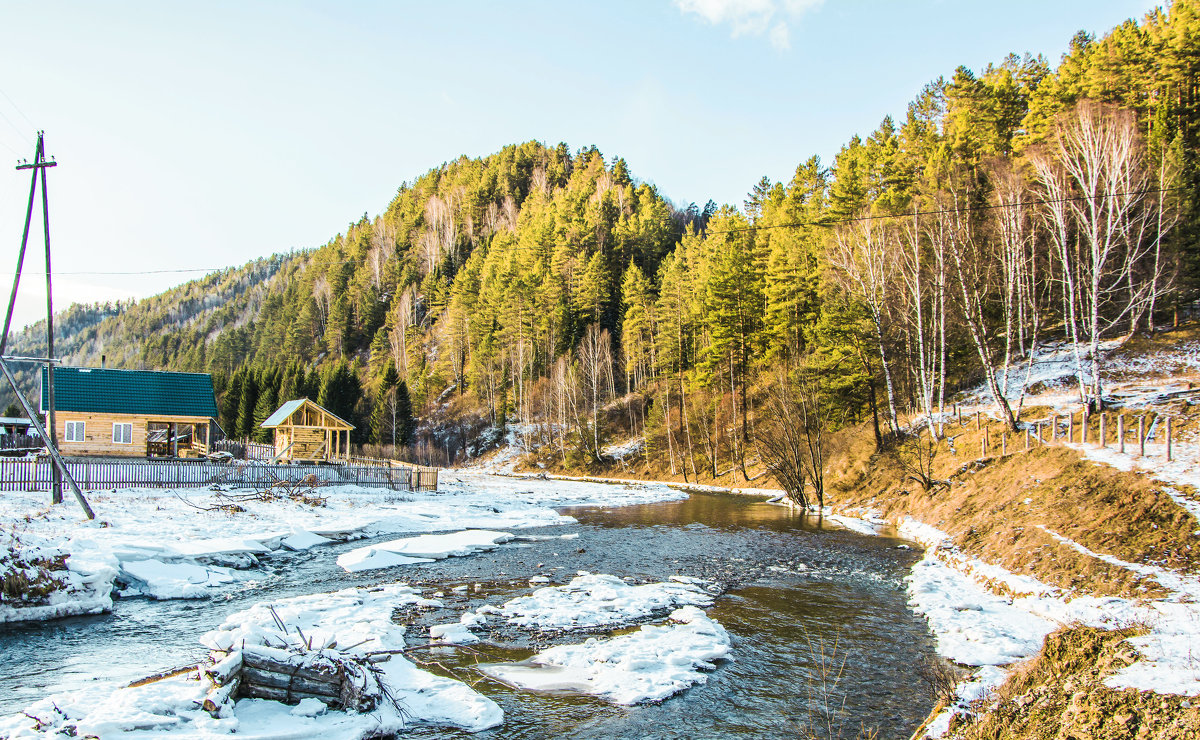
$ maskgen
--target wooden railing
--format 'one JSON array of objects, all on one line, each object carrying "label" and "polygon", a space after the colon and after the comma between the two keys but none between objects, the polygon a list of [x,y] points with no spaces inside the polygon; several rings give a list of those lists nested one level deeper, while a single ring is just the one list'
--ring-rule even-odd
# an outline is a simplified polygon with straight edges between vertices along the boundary
[{"label": "wooden railing", "polygon": [[[130,487],[163,488],[190,488],[214,485],[260,488],[281,481],[297,482],[309,476],[327,485],[352,485],[414,491],[437,491],[438,470],[399,465],[274,465],[251,461],[247,462],[217,463],[208,461],[154,460],[72,459],[67,462],[68,470],[82,490],[112,489]],[[52,478],[50,460],[0,460],[0,491],[41,491],[50,489]]]},{"label": "wooden railing", "polygon": [[224,439],[213,442],[213,452],[228,452],[237,460],[249,460],[270,461],[276,456],[275,446],[271,444]]},{"label": "wooden railing", "polygon": [[6,434],[0,436],[0,450],[25,450],[38,449],[44,446],[42,438],[25,434]]}]

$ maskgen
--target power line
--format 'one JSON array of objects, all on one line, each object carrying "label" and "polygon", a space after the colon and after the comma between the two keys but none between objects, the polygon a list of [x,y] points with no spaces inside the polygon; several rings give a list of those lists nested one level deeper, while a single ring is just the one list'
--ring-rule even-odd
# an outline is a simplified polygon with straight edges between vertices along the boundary
[{"label": "power line", "polygon": [[[863,221],[895,219],[917,216],[936,215],[951,213],[973,212],[1078,201],[1091,200],[1092,196],[1072,196],[1055,199],[1041,199],[956,208],[948,208],[913,212],[891,215],[871,215],[848,217],[837,219],[821,219],[809,221],[800,221],[781,224],[742,227],[718,231],[714,230],[707,230],[702,233],[706,236],[712,234],[729,234],[760,230],[814,226],[832,226]],[[1166,192],[1185,189],[1181,186],[1164,187],[1108,193],[1097,197],[1103,199],[1131,195],[1141,195]]]},{"label": "power line", "polygon": [[22,139],[31,146],[35,146],[33,140],[29,138],[22,131],[1,109],[0,111],[0,118],[3,118]]},{"label": "power line", "polygon": [[[229,265],[221,267],[191,268],[127,271],[56,271],[54,275],[142,275],[165,274],[200,273],[223,272],[221,271],[240,269],[246,265]],[[357,262],[359,260],[347,259],[328,262],[323,262],[314,266],[321,267],[329,267]]]},{"label": "power line", "polygon": [[7,149],[12,152],[14,156],[20,159],[22,155],[15,149],[10,145],[2,140],[0,140],[0,144],[1,144]]},{"label": "power line", "polygon": [[17,112],[30,126],[32,128],[36,130],[37,126],[33,122],[23,111],[10,96],[1,89],[0,90],[0,96],[3,96],[12,106]]}]

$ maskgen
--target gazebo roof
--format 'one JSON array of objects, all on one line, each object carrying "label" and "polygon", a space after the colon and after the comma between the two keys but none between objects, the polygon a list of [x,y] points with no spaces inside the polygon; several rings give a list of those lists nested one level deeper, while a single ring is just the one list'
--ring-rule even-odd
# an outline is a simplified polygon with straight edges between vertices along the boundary
[{"label": "gazebo roof", "polygon": [[273,413],[261,424],[261,428],[274,428],[286,425],[289,419],[293,416],[302,408],[306,406],[324,415],[329,423],[317,425],[305,425],[341,430],[353,430],[354,426],[307,398],[288,401]]}]

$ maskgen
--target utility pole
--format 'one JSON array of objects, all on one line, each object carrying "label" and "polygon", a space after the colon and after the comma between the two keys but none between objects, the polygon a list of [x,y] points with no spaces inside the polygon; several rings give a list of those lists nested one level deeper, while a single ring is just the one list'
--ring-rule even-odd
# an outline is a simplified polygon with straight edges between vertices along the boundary
[{"label": "utility pole", "polygon": [[[0,368],[32,425],[45,442],[52,461],[52,504],[62,503],[62,485],[65,478],[88,519],[94,519],[94,514],[69,471],[57,448],[53,366],[59,362],[54,355],[54,344],[51,259],[46,181],[46,169],[56,166],[56,161],[45,159],[44,132],[39,131],[33,163],[23,162],[17,166],[16,170],[32,170],[32,176],[24,230],[11,294],[0,342]],[[47,358],[16,358],[5,354],[27,246],[39,174],[41,178],[46,272],[47,306]],[[49,431],[44,427],[32,405],[20,389],[8,363],[32,360],[45,365],[47,381],[46,394]]]}]

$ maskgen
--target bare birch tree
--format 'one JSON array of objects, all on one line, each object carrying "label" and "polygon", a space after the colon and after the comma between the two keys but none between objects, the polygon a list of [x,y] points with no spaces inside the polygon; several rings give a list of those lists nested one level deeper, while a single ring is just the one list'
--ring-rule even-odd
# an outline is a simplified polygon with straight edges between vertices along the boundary
[{"label": "bare birch tree", "polygon": [[1164,198],[1147,197],[1155,192],[1145,163],[1144,144],[1138,132],[1133,112],[1085,99],[1058,119],[1049,147],[1031,157],[1045,201],[1044,218],[1062,270],[1064,313],[1075,348],[1076,372],[1082,402],[1103,406],[1100,346],[1101,338],[1124,321],[1133,326],[1139,311],[1150,305],[1163,285],[1162,238],[1174,223],[1173,217],[1160,211],[1167,206]]},{"label": "bare birch tree", "polygon": [[872,325],[877,350],[880,356],[888,403],[888,420],[891,433],[895,435],[899,428],[895,389],[888,353],[890,327],[887,314],[895,273],[896,259],[893,234],[886,224],[875,218],[865,217],[835,231],[835,239],[829,254],[829,261],[844,289],[859,299],[867,309]]},{"label": "bare birch tree", "polygon": [[612,366],[613,362],[611,337],[607,329],[601,329],[597,323],[588,325],[577,351],[581,379],[585,391],[588,395],[591,420],[592,446],[589,451],[596,461],[600,461],[600,435],[598,414],[602,402],[612,395]]}]

